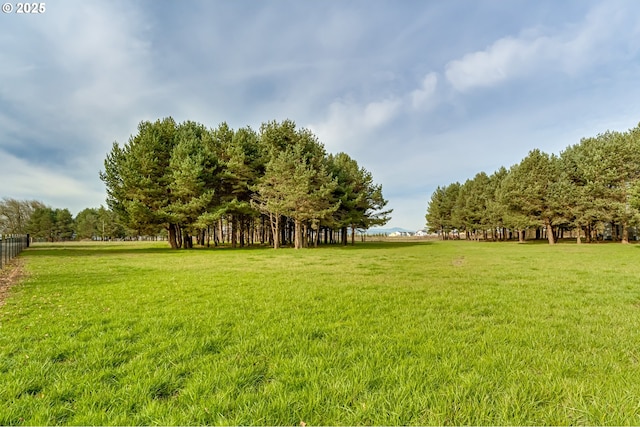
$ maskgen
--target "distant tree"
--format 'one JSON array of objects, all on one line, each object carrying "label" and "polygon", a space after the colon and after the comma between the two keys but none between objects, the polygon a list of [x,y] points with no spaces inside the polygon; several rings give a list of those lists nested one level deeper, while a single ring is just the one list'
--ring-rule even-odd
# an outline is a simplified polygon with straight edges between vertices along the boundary
[{"label": "distant tree", "polygon": [[[580,230],[584,230],[588,242],[591,237],[591,232],[597,223],[619,224],[622,228],[622,242],[627,243],[629,239],[629,228],[638,223],[639,207],[633,200],[634,187],[640,180],[640,131],[636,128],[624,133],[616,132],[606,132],[591,138],[583,138],[579,144],[571,146],[561,153],[563,170],[571,184],[571,189],[567,192],[571,199],[571,216],[573,224]],[[617,233],[613,233],[615,239]]]},{"label": "distant tree", "polygon": [[514,181],[509,177],[511,173],[517,166],[513,166],[505,175],[496,189],[495,196],[497,207],[494,209],[500,212],[502,223],[504,227],[518,234],[518,239],[520,243],[524,243],[527,229],[537,226],[535,221],[531,219],[529,215],[518,209],[514,209],[513,204],[512,196],[514,189]]},{"label": "distant tree", "polygon": [[125,226],[123,226],[118,215],[113,211],[102,206],[97,209],[97,216],[98,236],[100,236],[102,240],[107,240],[115,238],[123,238],[127,236],[136,236],[135,231],[127,233]]},{"label": "distant tree", "polygon": [[263,214],[268,215],[272,233],[273,245],[273,249],[279,249],[281,245],[280,238],[280,234],[281,222],[284,215],[292,210],[292,201],[288,194],[289,189],[295,184],[290,174],[291,170],[291,165],[286,152],[284,150],[281,154],[273,158],[267,163],[265,173],[258,182],[255,187],[256,192],[253,197],[254,206]]},{"label": "distant tree", "polygon": [[[311,132],[307,130],[303,130],[299,133],[300,143],[285,151],[286,156],[293,180],[289,195],[292,209],[286,213],[294,220],[295,234],[294,248],[300,248],[305,245],[308,227],[312,224],[328,217],[338,209],[340,202],[333,199],[332,194],[338,183],[329,175],[325,161],[326,154],[324,149]],[[313,151],[308,149],[313,146]]]},{"label": "distant tree", "polygon": [[485,218],[491,230],[493,241],[497,240],[497,235],[499,235],[502,240],[506,239],[505,220],[506,214],[506,210],[500,199],[500,191],[503,181],[508,174],[506,167],[502,167],[489,176],[489,180],[484,190],[486,202],[486,209]]},{"label": "distant tree", "polygon": [[[257,228],[261,230],[261,242],[265,240],[265,220],[268,215],[271,226],[271,238],[276,248],[284,241],[293,241],[296,248],[306,245],[320,223],[335,225],[339,223],[333,216],[341,202],[334,193],[338,185],[324,147],[308,129],[297,129],[293,121],[263,123],[258,134],[249,127],[234,131],[224,122],[215,129],[207,130],[202,125],[189,121],[177,125],[171,118],[160,121],[140,123],[137,133],[123,147],[115,142],[105,161],[105,170],[99,174],[107,188],[107,204],[127,230],[134,230],[139,234],[157,233],[160,226],[167,230],[170,244],[173,248],[191,247],[193,234],[202,245],[213,225],[218,227],[220,237],[230,235],[232,246],[253,241]],[[340,223],[340,227],[365,228],[387,222],[390,211],[382,211],[387,202],[382,196],[381,186],[373,184],[372,175],[356,165],[349,182],[351,203],[348,222]]]},{"label": "distant tree", "polygon": [[274,239],[274,249],[280,246],[279,236],[280,216],[286,216],[294,220],[294,246],[297,250],[303,246],[303,238],[311,221],[317,221],[327,217],[338,208],[339,202],[333,201],[331,195],[337,185],[326,170],[324,149],[310,131],[304,129],[293,132],[288,121],[278,125],[270,124],[267,132],[263,133],[266,147],[270,147],[271,160],[266,165],[265,174],[255,187],[256,193],[254,197],[255,204],[260,211],[269,215]]},{"label": "distant tree", "polygon": [[357,162],[345,153],[339,153],[335,155],[329,155],[327,159],[328,167],[337,184],[333,197],[341,203],[333,216],[335,222],[343,231],[343,244],[346,244],[346,233],[343,228],[350,227],[351,231],[352,244],[355,244],[355,233],[357,229],[366,230],[373,226],[383,225],[387,223],[392,210],[383,210],[387,203],[382,194],[382,186],[374,184],[372,174],[359,166]]},{"label": "distant tree", "polygon": [[485,192],[489,184],[489,177],[483,172],[477,174],[474,178],[466,181],[460,188],[456,200],[452,214],[454,221],[467,232],[467,237],[479,240],[480,236],[480,232],[485,230],[488,226],[489,222],[487,206],[488,204],[488,194]]},{"label": "distant tree", "polygon": [[605,181],[607,186],[608,207],[611,213],[613,222],[621,227],[621,243],[629,243],[629,229],[636,224],[639,212],[633,201],[633,190],[640,179],[640,129],[636,128],[626,132],[609,132],[601,136],[604,140],[604,148],[608,154],[606,161],[602,166],[606,171]]},{"label": "distant tree", "polygon": [[508,204],[508,208],[514,217],[522,219],[531,224],[545,228],[549,244],[555,244],[554,226],[563,221],[564,197],[565,193],[563,186],[559,179],[560,175],[560,163],[556,156],[551,156],[536,149],[531,151],[517,166],[513,167],[505,178],[503,188],[504,194],[503,198]]},{"label": "distant tree", "polygon": [[74,236],[74,232],[75,226],[74,221],[72,215],[68,209],[64,208],[65,209],[55,209],[54,214],[54,240],[60,241],[64,241],[71,240]]},{"label": "distant tree", "polygon": [[56,238],[56,213],[52,208],[45,206],[36,208],[30,218],[27,229],[33,238],[44,239],[51,242],[54,242]]},{"label": "distant tree", "polygon": [[426,217],[427,224],[429,231],[439,233],[443,240],[448,239],[451,231],[458,227],[454,224],[453,215],[456,203],[461,187],[460,183],[456,182],[446,186],[438,187],[432,195],[428,207]]},{"label": "distant tree", "polygon": [[219,179],[220,190],[219,198],[218,217],[225,216],[229,219],[232,228],[231,237],[232,248],[239,243],[243,247],[248,237],[246,231],[251,220],[259,216],[259,211],[252,206],[251,201],[254,193],[252,189],[264,173],[266,160],[265,152],[257,133],[249,127],[239,129],[234,132],[229,129],[227,125],[223,122],[216,131],[220,140],[224,140],[224,144],[218,145],[219,155],[222,164]]},{"label": "distant tree", "polygon": [[76,230],[76,235],[78,239],[92,239],[101,235],[100,231],[101,229],[99,225],[98,214],[97,209],[93,208],[86,208],[78,213],[75,218]]},{"label": "distant tree", "polygon": [[169,174],[168,189],[171,194],[170,202],[163,211],[170,223],[175,224],[179,227],[178,231],[184,233],[183,240],[185,247],[190,248],[192,244],[192,235],[196,233],[198,219],[209,211],[213,204],[215,192],[214,184],[217,165],[214,154],[212,150],[213,146],[211,135],[204,126],[193,122],[185,122],[177,126],[176,137],[177,142],[172,151],[169,163],[168,176]]},{"label": "distant tree", "polygon": [[[542,226],[550,243],[554,243],[564,230],[577,230],[577,240],[580,244],[583,231],[588,243],[593,238],[597,227],[602,233],[605,224],[610,225],[613,240],[619,239],[624,243],[629,242],[629,232],[632,227],[640,225],[640,125],[625,132],[608,131],[591,138],[583,138],[579,144],[570,146],[558,156],[546,154],[537,149],[533,150],[519,163],[508,170],[502,168],[487,179],[481,173],[461,186],[457,184],[438,188],[431,197],[427,213],[427,219],[430,230],[440,232],[445,237],[446,226],[469,229],[476,227],[490,227],[493,232],[502,228],[518,231],[520,241],[523,241],[525,229],[535,228],[537,233]],[[450,188],[455,189],[455,197],[448,197],[446,193]]]},{"label": "distant tree", "polygon": [[105,171],[99,174],[107,188],[107,205],[119,215],[126,226],[141,234],[156,234],[161,226],[168,230],[170,247],[177,248],[183,246],[179,237],[181,225],[176,223],[169,207],[175,199],[170,187],[172,175],[170,166],[171,156],[176,145],[176,123],[171,117],[153,123],[146,121],[139,124],[137,134],[129,139],[128,143],[121,147],[115,142],[105,161]]},{"label": "distant tree", "polygon": [[569,147],[561,153],[562,170],[570,184],[567,194],[568,201],[567,206],[568,213],[574,227],[578,230],[576,242],[581,243],[581,234],[584,230],[587,243],[591,241],[592,234],[598,224],[604,221],[610,222],[613,218],[608,208],[607,195],[607,186],[600,177],[602,173],[602,160],[606,155],[604,148],[597,138],[584,139],[578,144]]},{"label": "distant tree", "polygon": [[0,234],[26,234],[30,218],[35,209],[46,206],[43,203],[35,200],[19,200],[11,198],[3,198],[0,202]]}]

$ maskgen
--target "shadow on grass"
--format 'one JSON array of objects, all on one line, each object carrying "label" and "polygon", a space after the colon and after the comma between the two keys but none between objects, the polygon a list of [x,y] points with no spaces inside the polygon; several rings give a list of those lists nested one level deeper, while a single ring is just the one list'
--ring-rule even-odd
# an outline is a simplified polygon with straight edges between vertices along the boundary
[{"label": "shadow on grass", "polygon": [[[69,242],[67,243],[37,244],[24,251],[20,256],[29,257],[45,256],[50,257],[82,257],[105,256],[136,255],[148,254],[155,255],[172,255],[193,252],[209,251],[213,253],[221,251],[247,252],[262,251],[273,251],[272,246],[262,245],[256,245],[233,248],[229,245],[223,245],[206,247],[196,246],[192,249],[172,249],[168,246],[149,247],[150,242],[102,243],[83,243]],[[434,243],[426,241],[402,241],[400,242],[358,242],[354,245],[343,246],[338,244],[328,245],[323,245],[301,249],[303,251],[348,250],[397,249],[416,246],[426,246]],[[293,246],[282,246],[277,252],[294,251]]]},{"label": "shadow on grass", "polygon": [[55,256],[66,257],[101,256],[110,255],[114,256],[126,254],[163,254],[175,252],[170,247],[151,247],[139,245],[137,243],[115,244],[102,244],[98,243],[94,244],[86,244],[72,242],[68,243],[42,244],[34,245],[22,252],[21,256],[29,257],[36,256]]},{"label": "shadow on grass", "polygon": [[345,246],[341,245],[323,245],[318,247],[318,249],[327,248],[325,249],[338,248],[348,250],[371,249],[390,249],[397,248],[397,249],[416,246],[422,246],[433,245],[433,241],[376,241],[374,242],[358,242],[354,245],[349,244]]}]

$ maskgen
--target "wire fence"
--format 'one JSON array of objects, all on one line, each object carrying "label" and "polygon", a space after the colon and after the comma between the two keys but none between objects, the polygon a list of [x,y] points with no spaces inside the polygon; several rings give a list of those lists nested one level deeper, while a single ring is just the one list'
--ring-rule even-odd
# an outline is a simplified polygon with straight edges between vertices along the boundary
[{"label": "wire fence", "polygon": [[19,254],[23,250],[29,247],[29,235],[22,235],[11,234],[7,235],[0,235],[0,269],[2,269],[8,262]]}]

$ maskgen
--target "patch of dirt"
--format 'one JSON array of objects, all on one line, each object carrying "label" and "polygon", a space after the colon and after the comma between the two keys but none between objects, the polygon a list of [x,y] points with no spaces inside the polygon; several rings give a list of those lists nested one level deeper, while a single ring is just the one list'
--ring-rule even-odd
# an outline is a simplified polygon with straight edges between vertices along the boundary
[{"label": "patch of dirt", "polygon": [[19,257],[14,259],[7,264],[3,265],[3,267],[0,271],[0,308],[4,305],[5,300],[9,293],[11,287],[19,282],[24,275],[23,265],[24,261]]},{"label": "patch of dirt", "polygon": [[465,260],[464,256],[459,256],[461,257],[454,258],[452,261],[452,265],[456,267],[460,267],[464,265],[465,264]]}]

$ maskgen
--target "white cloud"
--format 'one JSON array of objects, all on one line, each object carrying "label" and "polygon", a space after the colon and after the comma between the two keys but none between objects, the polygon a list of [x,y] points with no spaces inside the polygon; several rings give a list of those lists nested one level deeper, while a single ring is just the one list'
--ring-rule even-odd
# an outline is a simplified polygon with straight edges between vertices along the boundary
[{"label": "white cloud", "polygon": [[591,11],[580,24],[567,26],[553,31],[548,29],[530,28],[521,32],[517,37],[509,36],[499,39],[483,50],[467,54],[446,64],[445,75],[450,84],[457,90],[463,92],[473,88],[491,86],[510,79],[547,71],[564,73],[572,75],[594,64],[603,63],[618,55],[627,55],[631,51],[636,52],[638,48],[638,41],[632,41],[620,44],[620,40],[636,40],[640,28],[635,18],[623,12],[618,3],[613,1],[602,4]]},{"label": "white cloud", "polygon": [[332,149],[329,151],[343,150],[346,145],[353,145],[364,138],[368,133],[385,124],[398,114],[402,103],[396,98],[371,102],[363,105],[349,100],[342,100],[333,102],[329,106],[326,121],[306,126],[315,133],[321,141]]},{"label": "white cloud", "polygon": [[447,79],[455,89],[461,91],[480,86],[489,86],[531,69],[539,58],[540,52],[545,52],[546,38],[539,38],[530,40],[507,37],[497,41],[485,50],[465,55],[462,59],[452,61],[447,64],[445,74]]},{"label": "white cloud", "polygon": [[410,96],[412,106],[416,109],[420,108],[434,100],[433,98],[437,85],[438,79],[436,73],[432,72],[425,76],[422,82],[421,87],[411,92]]},{"label": "white cloud", "polygon": [[348,144],[352,147],[360,142],[364,142],[367,136],[373,131],[390,123],[404,111],[417,110],[428,106],[432,106],[436,104],[435,93],[438,79],[436,73],[432,72],[426,75],[420,83],[419,87],[407,93],[401,93],[383,100],[372,101],[362,105],[352,99],[335,101],[330,104],[324,121],[307,125],[325,144],[340,149]]},{"label": "white cloud", "polygon": [[392,117],[396,115],[400,106],[400,102],[395,99],[389,99],[387,100],[372,102],[366,105],[362,113],[358,112],[356,113],[361,115],[361,123],[366,130],[373,129],[384,124],[389,121]]},{"label": "white cloud", "polygon": [[104,193],[95,190],[87,186],[85,182],[69,177],[64,169],[56,170],[34,164],[0,150],[0,180],[3,184],[2,192],[4,196],[22,199],[36,199],[52,205],[56,208],[68,208],[76,212],[90,206],[88,203],[92,203],[96,206],[104,202]]}]

